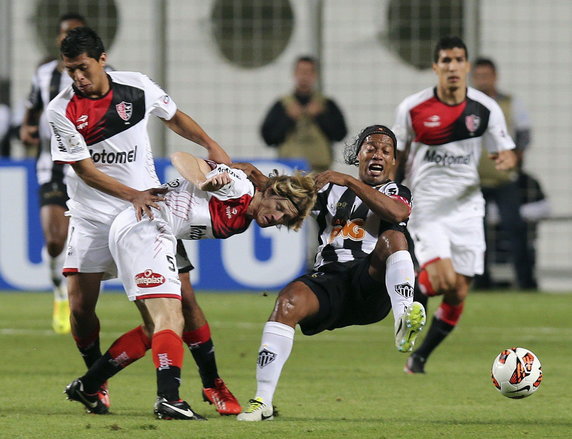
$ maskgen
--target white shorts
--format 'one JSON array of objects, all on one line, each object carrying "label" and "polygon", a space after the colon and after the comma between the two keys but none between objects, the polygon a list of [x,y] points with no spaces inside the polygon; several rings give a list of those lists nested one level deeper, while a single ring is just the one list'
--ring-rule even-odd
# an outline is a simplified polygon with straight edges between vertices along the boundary
[{"label": "white shorts", "polygon": [[117,270],[112,256],[109,249],[109,233],[110,225],[108,224],[76,217],[72,216],[69,223],[67,246],[63,271],[64,275],[75,273],[104,273],[103,279],[109,279],[117,277]]},{"label": "white shorts", "polygon": [[111,226],[109,237],[109,248],[117,265],[119,277],[123,284],[130,301],[141,299],[165,297],[181,299],[181,287],[176,264],[177,242],[168,223],[162,219],[159,212],[154,210],[155,219],[151,220],[145,218],[140,221],[136,220],[134,210],[129,208],[118,215]]},{"label": "white shorts", "polygon": [[486,246],[484,233],[483,218],[479,216],[469,216],[451,215],[450,217],[430,218],[422,218],[416,217],[414,221],[409,222],[407,227],[413,240],[416,257],[420,266],[438,258],[443,259],[450,258],[456,273],[471,277],[477,274],[482,274],[484,270],[484,255]]}]

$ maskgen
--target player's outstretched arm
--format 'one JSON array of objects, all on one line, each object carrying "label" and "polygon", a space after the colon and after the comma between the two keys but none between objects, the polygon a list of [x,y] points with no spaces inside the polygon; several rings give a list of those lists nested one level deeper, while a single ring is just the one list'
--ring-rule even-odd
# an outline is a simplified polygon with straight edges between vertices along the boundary
[{"label": "player's outstretched arm", "polygon": [[218,163],[230,164],[231,160],[230,157],[222,147],[214,140],[189,116],[185,113],[179,110],[177,110],[174,116],[169,120],[163,120],[164,123],[173,131],[181,136],[202,146],[208,151],[208,159],[209,159]]},{"label": "player's outstretched arm", "polygon": [[206,180],[206,176],[211,170],[210,166],[204,160],[186,152],[176,152],[171,155],[171,161],[179,173],[187,180],[193,183],[195,186],[200,187]]},{"label": "player's outstretched arm", "polygon": [[390,197],[380,192],[376,189],[350,175],[330,170],[318,174],[315,178],[316,182],[316,186],[318,190],[328,183],[332,183],[337,185],[349,187],[374,213],[384,220],[393,223],[399,223],[407,219],[410,213],[410,209],[408,205],[403,202]]},{"label": "player's outstretched arm", "polygon": [[136,212],[137,219],[140,220],[145,212],[149,218],[153,218],[151,207],[158,208],[157,202],[165,200],[162,196],[169,189],[165,188],[154,188],[143,191],[134,189],[121,183],[112,177],[98,170],[92,160],[89,158],[77,162],[71,165],[78,176],[88,185],[108,194],[132,203]]}]

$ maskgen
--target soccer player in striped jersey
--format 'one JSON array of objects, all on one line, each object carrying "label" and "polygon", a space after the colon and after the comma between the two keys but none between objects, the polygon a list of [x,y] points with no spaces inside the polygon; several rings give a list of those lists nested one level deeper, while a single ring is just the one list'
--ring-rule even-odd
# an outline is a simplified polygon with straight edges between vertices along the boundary
[{"label": "soccer player in striped jersey", "polygon": [[509,136],[502,111],[494,100],[478,90],[467,86],[467,79],[470,69],[467,48],[459,37],[442,37],[435,47],[433,69],[438,79],[437,86],[428,88],[406,98],[398,107],[393,129],[397,135],[400,164],[404,164],[405,182],[410,186],[415,202],[408,228],[413,239],[415,254],[420,266],[418,279],[421,290],[428,296],[440,294],[443,298],[422,344],[408,359],[404,369],[407,373],[424,373],[426,361],[435,348],[447,337],[458,323],[473,276],[483,272],[485,244],[483,223],[484,205],[477,168],[482,146],[486,146],[498,170],[507,170],[515,166],[514,142]]},{"label": "soccer player in striped jersey", "polygon": [[[62,275],[63,260],[65,256],[63,252],[66,240],[69,221],[65,214],[68,197],[65,181],[66,165],[54,163],[51,158],[50,149],[51,132],[48,125],[45,109],[50,101],[61,91],[72,84],[72,80],[63,70],[62,59],[49,61],[40,65],[34,75],[30,92],[26,104],[26,110],[20,130],[20,138],[26,147],[38,147],[36,167],[37,179],[39,187],[40,219],[45,241],[45,251],[48,261],[50,276],[53,285],[54,301],[52,327],[57,334],[65,334],[70,332],[70,314],[65,279]],[[57,42],[58,46],[71,29],[86,25],[86,19],[79,14],[69,13],[60,16]]]},{"label": "soccer player in striped jersey", "polygon": [[[412,349],[416,337],[425,324],[425,310],[421,304],[413,301],[413,294],[415,277],[413,264],[404,232],[411,208],[411,196],[408,188],[392,181],[396,164],[396,140],[392,131],[383,125],[373,125],[365,128],[345,152],[346,163],[359,167],[359,178],[333,171],[326,171],[316,176],[318,198],[312,213],[318,223],[319,233],[319,244],[313,271],[294,280],[280,291],[273,311],[263,330],[256,371],[257,389],[246,410],[236,418],[240,421],[260,421],[273,419],[273,397],[282,369],[290,354],[293,344],[296,324],[306,336],[351,325],[364,325],[380,321],[392,310],[395,323],[395,345],[400,352],[407,352]],[[260,177],[260,173],[246,169],[256,182]]]}]

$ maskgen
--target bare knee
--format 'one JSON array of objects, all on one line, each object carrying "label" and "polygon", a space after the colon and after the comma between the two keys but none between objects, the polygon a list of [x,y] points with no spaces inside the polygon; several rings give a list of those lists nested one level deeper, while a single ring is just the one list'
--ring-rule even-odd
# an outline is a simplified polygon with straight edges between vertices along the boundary
[{"label": "bare knee", "polygon": [[310,288],[301,282],[297,282],[291,284],[281,291],[276,301],[274,309],[269,320],[286,324],[293,327],[302,320],[318,312],[319,308],[319,303],[317,298]]}]

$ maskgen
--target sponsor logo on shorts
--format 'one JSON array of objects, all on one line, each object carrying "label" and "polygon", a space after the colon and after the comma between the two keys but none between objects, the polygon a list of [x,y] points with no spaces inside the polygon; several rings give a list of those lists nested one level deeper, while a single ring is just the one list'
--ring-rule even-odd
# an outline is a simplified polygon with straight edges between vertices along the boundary
[{"label": "sponsor logo on shorts", "polygon": [[450,155],[446,152],[442,153],[438,152],[435,149],[427,151],[424,157],[424,161],[434,163],[438,165],[446,166],[457,165],[466,165],[471,164],[472,154],[460,155]]},{"label": "sponsor logo on shorts", "polygon": [[407,298],[412,297],[413,297],[414,292],[414,288],[408,283],[402,283],[404,284],[399,284],[395,286],[395,292],[402,296]]},{"label": "sponsor logo on shorts", "polygon": [[259,352],[258,357],[257,364],[262,368],[266,366],[275,360],[276,356],[276,354],[264,348],[264,349]]},{"label": "sponsor logo on shorts", "polygon": [[122,120],[127,121],[131,118],[132,114],[132,103],[123,101],[118,104],[116,104],[116,110],[118,114]]},{"label": "sponsor logo on shorts", "polygon": [[154,273],[151,269],[147,269],[142,273],[135,275],[135,279],[136,285],[140,288],[152,288],[164,284],[166,280],[164,276],[158,273]]}]

